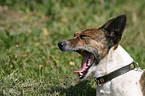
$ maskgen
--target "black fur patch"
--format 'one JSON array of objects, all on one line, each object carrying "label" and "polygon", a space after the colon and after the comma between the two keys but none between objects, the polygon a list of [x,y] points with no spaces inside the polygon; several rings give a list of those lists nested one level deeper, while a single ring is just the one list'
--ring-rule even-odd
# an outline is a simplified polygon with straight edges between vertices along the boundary
[{"label": "black fur patch", "polygon": [[125,28],[127,19],[126,15],[121,15],[117,17],[112,19],[107,22],[101,27],[99,28],[101,29],[105,32],[106,36],[108,39],[109,40],[115,45],[121,40],[122,35],[123,31]]}]

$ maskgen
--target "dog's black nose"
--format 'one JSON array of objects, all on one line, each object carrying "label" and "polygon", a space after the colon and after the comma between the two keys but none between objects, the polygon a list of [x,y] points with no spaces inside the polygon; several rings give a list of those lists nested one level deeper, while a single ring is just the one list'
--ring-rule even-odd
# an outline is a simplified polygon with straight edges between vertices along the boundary
[{"label": "dog's black nose", "polygon": [[59,42],[58,44],[59,48],[61,48],[65,46],[66,44],[63,42]]},{"label": "dog's black nose", "polygon": [[59,42],[58,44],[59,48],[63,51],[66,45],[66,43],[64,42]]}]

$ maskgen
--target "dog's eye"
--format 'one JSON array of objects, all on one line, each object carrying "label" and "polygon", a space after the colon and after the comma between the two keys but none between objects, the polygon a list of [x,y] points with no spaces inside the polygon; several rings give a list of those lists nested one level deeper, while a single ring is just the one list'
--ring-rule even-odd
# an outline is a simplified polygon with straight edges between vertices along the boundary
[{"label": "dog's eye", "polygon": [[76,37],[76,34],[74,34],[74,37]]},{"label": "dog's eye", "polygon": [[80,32],[76,32],[74,35],[74,37],[79,36]]}]

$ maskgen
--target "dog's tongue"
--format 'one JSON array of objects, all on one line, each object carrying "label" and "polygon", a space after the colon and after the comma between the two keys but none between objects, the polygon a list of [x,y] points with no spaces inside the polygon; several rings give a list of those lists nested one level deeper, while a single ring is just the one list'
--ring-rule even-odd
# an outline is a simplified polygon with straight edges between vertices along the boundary
[{"label": "dog's tongue", "polygon": [[89,56],[85,55],[87,56],[83,56],[82,64],[80,69],[78,70],[80,71],[73,71],[76,73],[80,73],[84,71],[85,71],[87,63],[87,60],[91,57]]}]

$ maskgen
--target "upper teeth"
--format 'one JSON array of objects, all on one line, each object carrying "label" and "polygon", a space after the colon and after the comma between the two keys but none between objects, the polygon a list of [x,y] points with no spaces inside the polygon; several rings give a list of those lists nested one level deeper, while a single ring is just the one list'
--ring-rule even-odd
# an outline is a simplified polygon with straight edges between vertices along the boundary
[{"label": "upper teeth", "polygon": [[89,63],[86,65],[90,66],[92,64]]}]

